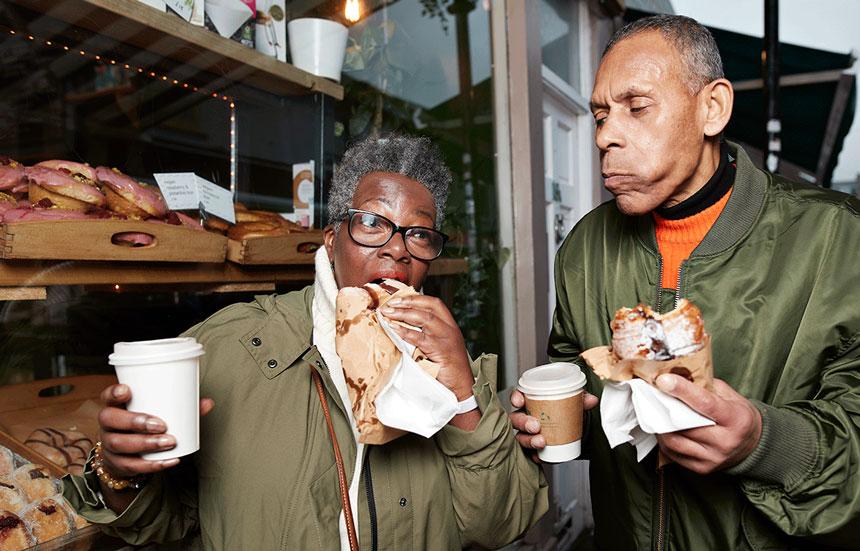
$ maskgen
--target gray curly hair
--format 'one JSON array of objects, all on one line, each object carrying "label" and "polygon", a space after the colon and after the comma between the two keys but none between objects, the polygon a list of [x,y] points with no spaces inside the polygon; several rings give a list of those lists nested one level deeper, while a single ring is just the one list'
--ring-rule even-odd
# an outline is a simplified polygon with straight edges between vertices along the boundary
[{"label": "gray curly hair", "polygon": [[359,182],[364,175],[373,172],[387,172],[400,174],[423,184],[432,195],[436,209],[435,229],[441,229],[449,188],[453,178],[451,172],[442,160],[440,151],[429,138],[396,134],[380,137],[369,137],[355,143],[348,148],[334,174],[328,200],[328,223],[339,229],[340,223],[346,218]]},{"label": "gray curly hair", "polygon": [[697,94],[704,86],[713,81],[724,77],[722,60],[715,39],[709,30],[694,19],[685,16],[671,15],[656,15],[640,19],[626,25],[614,34],[605,48],[602,57],[606,55],[618,42],[644,32],[653,31],[659,32],[678,52],[685,66],[685,83],[692,94]]}]

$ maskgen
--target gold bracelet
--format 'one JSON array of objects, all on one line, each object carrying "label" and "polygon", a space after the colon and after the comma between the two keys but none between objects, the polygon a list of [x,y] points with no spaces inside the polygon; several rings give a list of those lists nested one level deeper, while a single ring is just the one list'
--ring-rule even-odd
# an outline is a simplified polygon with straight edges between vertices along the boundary
[{"label": "gold bracelet", "polygon": [[101,483],[105,485],[112,490],[117,491],[123,491],[130,488],[136,490],[141,489],[145,484],[147,480],[147,475],[137,475],[127,478],[116,478],[104,469],[104,464],[102,441],[97,441],[93,449],[93,455],[90,463],[92,471],[96,473]]}]

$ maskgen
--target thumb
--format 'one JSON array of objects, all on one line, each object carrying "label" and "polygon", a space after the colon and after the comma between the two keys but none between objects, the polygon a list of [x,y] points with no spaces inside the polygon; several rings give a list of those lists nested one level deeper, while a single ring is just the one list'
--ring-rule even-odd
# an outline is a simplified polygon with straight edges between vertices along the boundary
[{"label": "thumb", "polygon": [[674,374],[664,373],[659,376],[656,381],[657,388],[666,393],[680,400],[699,413],[711,419],[715,419],[716,409],[717,409],[716,396],[712,393],[696,385],[690,381],[680,376]]}]

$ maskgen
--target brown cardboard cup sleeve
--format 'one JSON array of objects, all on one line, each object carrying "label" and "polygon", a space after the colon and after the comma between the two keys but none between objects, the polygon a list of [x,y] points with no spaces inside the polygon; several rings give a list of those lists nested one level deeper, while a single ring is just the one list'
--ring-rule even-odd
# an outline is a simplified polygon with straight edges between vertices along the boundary
[{"label": "brown cardboard cup sleeve", "polygon": [[527,413],[541,422],[541,433],[546,440],[547,446],[537,454],[542,461],[554,463],[572,460],[580,455],[583,417],[583,390],[587,379],[577,364],[562,362],[557,362],[529,369],[521,376],[518,383],[518,388],[525,396]]}]

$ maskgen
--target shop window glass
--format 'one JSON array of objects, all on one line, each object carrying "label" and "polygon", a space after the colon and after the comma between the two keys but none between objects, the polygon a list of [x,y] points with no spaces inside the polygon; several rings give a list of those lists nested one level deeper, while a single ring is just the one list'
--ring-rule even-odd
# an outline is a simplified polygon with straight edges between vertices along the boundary
[{"label": "shop window glass", "polygon": [[579,5],[577,1],[563,0],[540,0],[541,39],[543,64],[579,92],[580,85],[579,27]]}]

